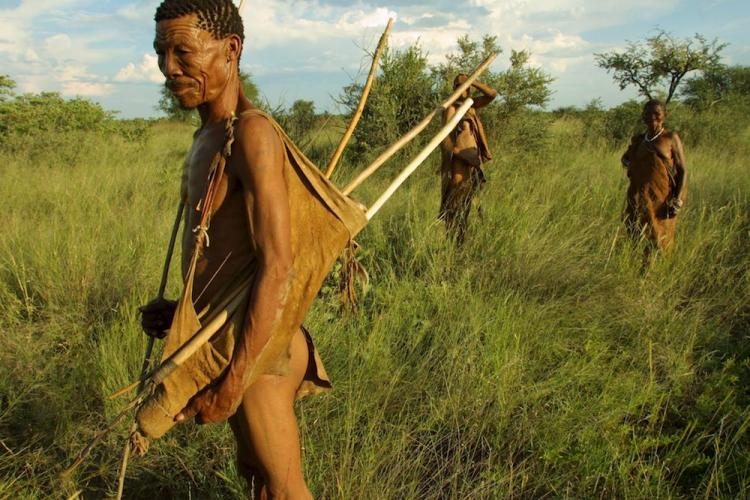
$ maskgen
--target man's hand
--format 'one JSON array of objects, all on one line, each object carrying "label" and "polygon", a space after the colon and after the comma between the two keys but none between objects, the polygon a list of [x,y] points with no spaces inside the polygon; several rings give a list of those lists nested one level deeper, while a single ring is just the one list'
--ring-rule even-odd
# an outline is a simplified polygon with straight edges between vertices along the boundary
[{"label": "man's hand", "polygon": [[672,197],[667,203],[667,218],[673,218],[677,216],[683,205],[682,200],[678,197]]},{"label": "man's hand", "polygon": [[221,382],[217,385],[208,387],[192,398],[188,404],[174,419],[177,422],[184,422],[195,417],[198,424],[217,423],[225,421],[235,413],[241,402],[242,397],[242,393],[234,394],[235,391],[226,389],[227,385]]},{"label": "man's hand", "polygon": [[142,328],[146,334],[152,337],[160,339],[164,338],[171,325],[172,321],[177,305],[177,301],[173,301],[161,298],[163,299],[156,299],[143,306],[138,309],[142,316],[141,321]]}]

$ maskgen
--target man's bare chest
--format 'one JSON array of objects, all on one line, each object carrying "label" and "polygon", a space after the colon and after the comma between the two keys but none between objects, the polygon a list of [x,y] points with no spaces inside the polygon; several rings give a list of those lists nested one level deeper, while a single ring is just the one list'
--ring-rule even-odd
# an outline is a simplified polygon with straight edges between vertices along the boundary
[{"label": "man's bare chest", "polygon": [[645,152],[653,154],[665,161],[671,161],[672,157],[672,141],[670,137],[666,136],[657,137],[657,138],[649,140],[647,133],[643,138],[643,139],[640,145],[640,149]]},{"label": "man's bare chest", "polygon": [[[186,158],[184,175],[187,185],[187,201],[192,208],[197,209],[205,196],[211,177],[212,170],[216,168],[216,164],[218,159],[217,154],[222,146],[221,142],[211,137],[203,137],[197,136]],[[230,161],[227,161],[223,174],[217,181],[216,192],[213,205],[215,211],[220,206],[236,183],[232,181]]]}]

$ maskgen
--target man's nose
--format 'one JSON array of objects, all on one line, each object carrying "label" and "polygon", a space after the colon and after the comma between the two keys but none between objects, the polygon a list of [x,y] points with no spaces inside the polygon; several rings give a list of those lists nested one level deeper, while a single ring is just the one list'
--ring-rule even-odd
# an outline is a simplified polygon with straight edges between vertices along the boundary
[{"label": "man's nose", "polygon": [[173,51],[169,50],[165,52],[165,53],[162,59],[162,64],[160,69],[167,79],[172,79],[182,74],[180,66],[178,63]]}]

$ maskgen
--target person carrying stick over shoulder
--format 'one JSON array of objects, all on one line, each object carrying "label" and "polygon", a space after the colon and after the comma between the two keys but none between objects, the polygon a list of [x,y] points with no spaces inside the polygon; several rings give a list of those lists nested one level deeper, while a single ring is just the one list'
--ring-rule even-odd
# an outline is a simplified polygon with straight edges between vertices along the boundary
[{"label": "person carrying stick over shoulder", "polygon": [[293,404],[296,399],[330,389],[331,384],[308,332],[300,325],[326,274],[342,249],[367,222],[363,208],[342,196],[304,156],[273,119],[255,107],[244,95],[238,72],[244,39],[242,19],[232,0],[164,0],[155,12],[156,30],[154,45],[166,85],[184,109],[197,109],[202,120],[184,165],[182,196],[187,206],[182,244],[184,291],[178,304],[160,298],[141,308],[143,329],[150,335],[165,337],[164,360],[181,348],[233,297],[241,296],[241,306],[231,312],[217,333],[161,382],[153,395],[138,409],[137,420],[141,435],[159,438],[176,423],[194,419],[200,424],[228,421],[236,439],[238,470],[255,488],[258,498],[313,498],[303,477],[299,434]]},{"label": "person carrying stick over shoulder", "polygon": [[[455,129],[442,143],[441,184],[441,202],[439,218],[443,219],[450,236],[454,237],[459,246],[464,240],[472,205],[476,205],[481,216],[478,197],[482,186],[486,181],[483,169],[484,164],[492,159],[485,130],[476,110],[489,105],[498,95],[496,90],[476,80],[471,86],[482,93],[474,99],[474,103]],[[458,101],[446,109],[443,115],[443,123],[449,121],[460,104],[471,95],[471,90],[467,89]],[[466,81],[468,75],[460,74],[454,78],[453,89],[457,88]]]}]

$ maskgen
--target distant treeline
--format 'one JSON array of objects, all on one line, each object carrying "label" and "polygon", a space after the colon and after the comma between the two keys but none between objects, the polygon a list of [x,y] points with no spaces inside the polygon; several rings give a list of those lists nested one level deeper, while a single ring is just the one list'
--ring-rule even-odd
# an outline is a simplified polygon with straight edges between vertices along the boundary
[{"label": "distant treeline", "polygon": [[[431,65],[418,43],[401,50],[387,49],[384,53],[375,85],[347,154],[354,163],[364,161],[408,131],[450,93],[454,76],[459,73],[468,73],[491,53],[502,53],[495,37],[485,36],[477,42],[464,35],[458,39],[458,52],[447,55],[443,63]],[[507,70],[486,72],[481,79],[500,93],[493,104],[481,113],[497,147],[510,153],[522,149],[542,147],[548,135],[548,128],[555,119],[574,118],[583,123],[582,138],[601,142],[609,147],[619,147],[640,128],[641,101],[631,100],[606,110],[598,98],[583,107],[564,107],[551,111],[544,110],[552,93],[552,76],[529,64],[530,52],[512,50]],[[0,148],[17,148],[49,133],[91,131],[119,135],[128,140],[141,141],[148,136],[148,125],[156,120],[121,120],[116,114],[85,98],[64,99],[58,92],[16,94],[15,83],[10,77],[0,75]],[[685,80],[670,107],[668,126],[680,130],[688,144],[695,144],[715,137],[733,123],[744,123],[750,112],[750,66],[724,66],[717,60],[710,67]],[[317,161],[323,162],[356,106],[363,86],[355,82],[342,89],[337,102],[346,110],[341,116],[317,112],[313,101],[297,100],[289,106],[271,104],[263,98],[249,74],[242,72],[241,76],[245,93],[256,104],[272,113],[293,138]],[[181,110],[167,90],[163,89],[157,108],[168,119],[198,124],[195,112]]]}]

